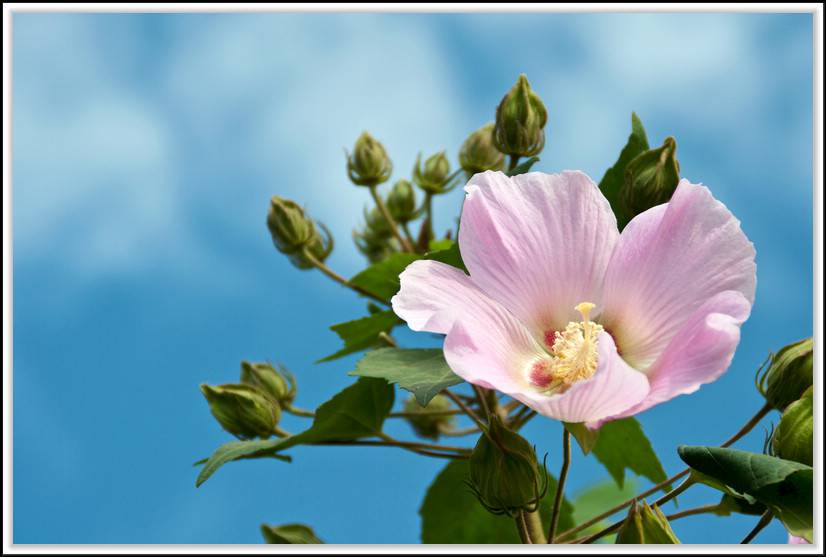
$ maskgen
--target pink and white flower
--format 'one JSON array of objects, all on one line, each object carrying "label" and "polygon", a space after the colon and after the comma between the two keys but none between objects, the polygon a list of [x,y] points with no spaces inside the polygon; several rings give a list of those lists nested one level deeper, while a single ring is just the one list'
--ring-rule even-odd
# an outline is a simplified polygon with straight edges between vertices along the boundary
[{"label": "pink and white flower", "polygon": [[592,426],[611,419],[632,415],[717,379],[728,368],[739,340],[740,326],[750,315],[756,285],[755,251],[733,214],[704,187],[682,179],[670,201],[634,217],[620,235],[611,206],[591,179],[582,172],[567,171],[560,174],[529,173],[510,178],[498,171],[476,174],[467,185],[458,241],[468,274],[438,261],[416,260],[400,275],[401,289],[392,300],[393,309],[413,330],[445,334],[444,355],[451,369],[466,381],[507,394],[546,416],[568,422],[585,422]]}]

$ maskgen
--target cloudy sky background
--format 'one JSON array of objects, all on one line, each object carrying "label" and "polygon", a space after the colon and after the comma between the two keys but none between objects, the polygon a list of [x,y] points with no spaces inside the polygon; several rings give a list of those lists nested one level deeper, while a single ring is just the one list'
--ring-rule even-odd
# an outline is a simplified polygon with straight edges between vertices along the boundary
[{"label": "cloudy sky background", "polygon": [[[106,15],[17,13],[13,18],[14,448],[14,542],[19,543],[258,543],[260,523],[307,522],[329,543],[412,543],[418,541],[420,497],[443,463],[390,449],[296,448],[294,464],[254,461],[230,464],[198,490],[192,463],[229,439],[211,419],[196,385],[236,380],[240,359],[282,361],[299,375],[301,406],[316,406],[344,387],[357,356],[317,366],[312,362],[338,348],[338,340],[326,327],[364,314],[364,303],[316,273],[298,272],[274,251],[263,221],[272,194],[294,198],[329,226],[339,241],[329,264],[348,277],[364,266],[349,238],[369,195],[346,181],[343,152],[365,128],[386,144],[399,178],[407,176],[417,153],[447,149],[452,160],[467,133],[492,119],[496,103],[523,71],[549,109],[548,140],[538,170],[582,169],[598,180],[625,143],[632,109],[642,117],[652,145],[673,134],[684,177],[706,184],[741,220],[758,253],[758,300],[731,369],[719,382],[639,416],[668,472],[680,470],[676,444],[717,444],[740,426],[761,404],[751,380],[768,351],[812,333],[812,20],[810,15],[657,14],[291,15]],[[719,543],[737,541],[753,526],[753,518],[695,517],[676,522],[675,529],[684,542]],[[559,467],[557,423],[535,419],[526,430],[555,470]],[[576,455],[571,493],[607,476],[600,466]],[[459,190],[438,201],[437,224],[448,227],[462,203]],[[713,492],[700,488],[681,496],[681,509],[713,500]],[[783,529],[774,523],[757,541],[785,542]],[[757,428],[741,446],[760,451],[765,428]],[[408,435],[406,425],[393,424],[395,434]],[[285,428],[296,430],[303,424],[287,418]],[[406,343],[428,342],[402,333]]]}]

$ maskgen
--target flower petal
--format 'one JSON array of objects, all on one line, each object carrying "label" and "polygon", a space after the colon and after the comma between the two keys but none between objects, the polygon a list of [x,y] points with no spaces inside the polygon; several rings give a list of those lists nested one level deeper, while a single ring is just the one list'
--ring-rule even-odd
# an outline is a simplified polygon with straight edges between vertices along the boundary
[{"label": "flower petal", "polygon": [[603,309],[600,322],[614,336],[623,358],[636,368],[646,372],[691,315],[708,299],[723,291],[732,290],[740,292],[749,303],[753,302],[756,284],[755,249],[740,228],[740,223],[721,202],[715,200],[707,188],[682,180],[669,203],[657,206],[635,217],[624,229],[608,267],[603,295]]},{"label": "flower petal", "polygon": [[532,390],[506,393],[534,409],[539,413],[562,421],[574,423],[586,422],[593,423],[622,412],[644,400],[649,391],[649,383],[646,376],[630,367],[617,353],[615,344],[609,334],[601,332],[599,336],[598,369],[590,379],[576,383],[563,394],[547,396]]},{"label": "flower petal", "polygon": [[610,205],[590,178],[585,173],[568,171],[558,174],[529,173],[510,178],[499,172],[488,171],[474,176],[465,188],[467,195],[462,212],[459,242],[463,260],[474,282],[482,291],[505,307],[536,334],[551,330],[562,330],[569,321],[580,319],[573,307],[586,300],[597,304],[606,268],[619,235]]},{"label": "flower petal", "polygon": [[613,418],[617,418],[635,414],[682,394],[689,394],[699,389],[701,385],[718,379],[728,368],[740,339],[740,326],[749,316],[751,304],[739,291],[725,291],[710,299],[694,312],[653,365],[648,373],[651,389],[647,397],[638,405]]},{"label": "flower petal", "polygon": [[545,353],[525,327],[514,318],[507,310],[480,291],[466,274],[460,270],[440,262],[421,260],[410,264],[400,276],[401,289],[391,302],[394,310],[413,330],[449,334],[445,340],[445,357],[452,370],[462,378],[472,383],[501,391],[528,388],[526,380],[519,375],[531,362]]}]

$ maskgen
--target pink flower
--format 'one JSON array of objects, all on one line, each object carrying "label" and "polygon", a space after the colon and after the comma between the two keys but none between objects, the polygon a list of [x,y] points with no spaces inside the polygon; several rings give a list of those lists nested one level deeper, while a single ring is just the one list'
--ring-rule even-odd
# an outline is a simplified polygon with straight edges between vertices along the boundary
[{"label": "pink flower", "polygon": [[788,539],[788,544],[808,544],[811,542],[809,542],[804,538],[795,536],[791,534],[789,534]]},{"label": "pink flower", "polygon": [[717,379],[728,368],[739,340],[740,326],[749,316],[756,286],[755,250],[732,215],[705,187],[682,180],[669,203],[657,206],[635,217],[620,235],[610,204],[586,174],[568,171],[561,174],[530,173],[509,178],[499,171],[475,175],[467,185],[458,241],[469,276],[452,266],[429,260],[414,261],[401,275],[401,290],[392,300],[393,309],[414,330],[445,334],[444,355],[451,369],[466,381],[505,393],[546,416],[568,422],[598,423],[637,413]]}]

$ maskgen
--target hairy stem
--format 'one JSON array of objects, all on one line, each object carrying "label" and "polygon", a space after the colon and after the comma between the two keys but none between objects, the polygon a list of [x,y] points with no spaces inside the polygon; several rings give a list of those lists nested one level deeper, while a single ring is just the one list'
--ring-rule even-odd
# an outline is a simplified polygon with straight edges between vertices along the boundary
[{"label": "hairy stem", "polygon": [[443,393],[455,403],[466,414],[471,418],[482,431],[486,431],[487,427],[471,408],[457,395],[446,388]]},{"label": "hairy stem", "polygon": [[403,250],[409,252],[414,252],[415,250],[399,232],[399,227],[395,220],[390,213],[377,190],[377,186],[370,186],[369,189],[375,203],[377,207],[387,223],[393,235],[399,243]]},{"label": "hairy stem", "polygon": [[547,537],[547,543],[554,543],[555,534],[557,527],[562,503],[564,496],[564,490],[571,460],[571,435],[567,428],[563,428],[563,461],[559,476]]},{"label": "hairy stem", "polygon": [[518,164],[520,157],[519,155],[509,155],[508,173],[512,172],[516,167]]}]

